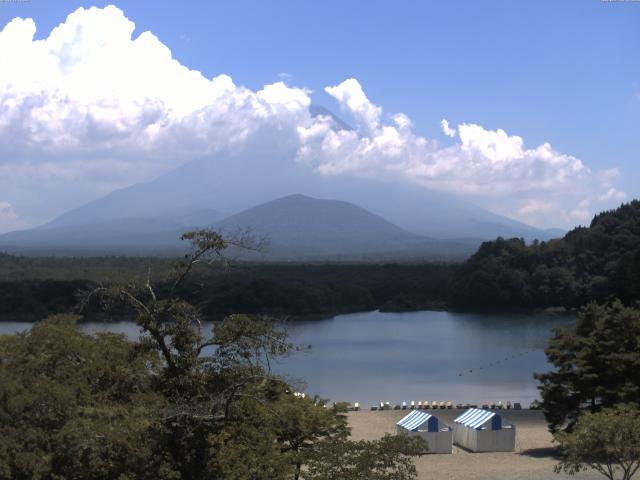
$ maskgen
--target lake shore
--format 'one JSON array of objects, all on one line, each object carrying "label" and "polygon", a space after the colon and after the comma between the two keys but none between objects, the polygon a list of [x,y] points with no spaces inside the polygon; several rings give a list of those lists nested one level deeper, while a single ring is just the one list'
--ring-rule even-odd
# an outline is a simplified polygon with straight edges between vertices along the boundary
[{"label": "lake shore", "polygon": [[[541,411],[533,410],[501,410],[503,422],[515,424],[517,430],[515,452],[484,453],[471,453],[454,445],[453,454],[430,454],[416,460],[419,480],[437,479],[452,480],[456,479],[473,480],[486,480],[505,479],[514,480],[575,478],[582,479],[591,479],[602,478],[595,472],[587,472],[571,477],[554,473],[553,469],[557,462],[555,447]],[[348,412],[348,420],[354,440],[372,440],[382,437],[385,433],[395,434],[395,423],[408,413],[407,411],[387,410],[389,411],[370,411]],[[465,411],[453,409],[433,411],[443,422],[452,426],[453,419]]]}]

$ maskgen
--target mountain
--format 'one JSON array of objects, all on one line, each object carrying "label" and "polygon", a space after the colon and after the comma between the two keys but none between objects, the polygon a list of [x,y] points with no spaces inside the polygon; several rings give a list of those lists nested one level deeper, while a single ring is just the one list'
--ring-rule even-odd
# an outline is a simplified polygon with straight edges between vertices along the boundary
[{"label": "mountain", "polygon": [[299,259],[342,258],[405,257],[461,257],[469,255],[475,246],[465,242],[442,242],[409,233],[381,217],[351,203],[335,200],[321,200],[298,194],[294,194],[253,207],[214,224],[215,229],[225,232],[232,232],[249,227],[257,237],[268,237],[268,252],[263,258]]},{"label": "mountain", "polygon": [[186,246],[178,239],[185,230],[210,226],[229,235],[249,229],[256,238],[268,238],[268,247],[265,252],[232,252],[248,260],[318,260],[323,259],[352,260],[428,258],[432,259],[461,258],[470,255],[477,246],[477,242],[438,241],[410,233],[375,214],[345,201],[316,199],[300,194],[294,194],[255,206],[216,222],[211,221],[212,212],[200,212],[187,217],[199,223],[187,225],[169,217],[149,219],[137,218],[98,220],[87,223],[52,224],[38,229],[9,233],[0,237],[0,248],[13,252],[47,254],[180,254]]},{"label": "mountain", "polygon": [[78,208],[65,212],[44,227],[78,225],[101,220],[110,220],[129,217],[142,218],[156,218],[168,212],[180,213],[211,207],[227,216],[273,199],[297,193],[319,198],[337,199],[356,204],[412,233],[440,239],[463,238],[486,240],[498,237],[522,237],[526,239],[550,239],[553,235],[548,232],[493,213],[455,196],[396,181],[347,176],[330,176],[314,173],[306,166],[289,159],[274,160],[269,153],[251,155],[233,154],[195,160],[163,175],[152,182],[134,185],[118,190]]},{"label": "mountain", "polygon": [[214,224],[217,230],[229,232],[247,227],[251,228],[255,235],[269,237],[270,252],[274,252],[304,255],[332,255],[344,253],[366,253],[396,250],[406,244],[415,243],[420,237],[403,230],[384,219],[350,203],[334,200],[321,200],[298,194],[294,194],[250,208]]},{"label": "mountain", "polygon": [[499,240],[484,243],[476,254],[467,260],[455,274],[451,289],[453,302],[456,306],[468,308],[488,307],[533,308],[557,307],[576,308],[592,301],[609,302],[613,298],[618,298],[629,304],[640,301],[640,201],[635,200],[616,209],[595,216],[589,226],[576,228],[559,239],[527,245],[519,239]]},{"label": "mountain", "polygon": [[[324,175],[295,160],[290,153],[275,154],[271,149],[253,145],[251,154],[241,151],[221,153],[189,162],[147,183],[134,184],[64,213],[47,224],[28,231],[11,233],[0,237],[0,247],[21,251],[35,248],[56,251],[73,252],[104,249],[104,253],[114,253],[148,247],[145,253],[156,253],[165,248],[176,249],[175,233],[196,226],[211,225],[224,218],[237,215],[250,216],[253,207],[299,193],[316,198],[340,200],[343,208],[348,204],[356,205],[415,239],[404,246],[406,256],[423,255],[426,250],[437,256],[457,256],[486,240],[492,240],[498,237],[548,240],[564,233],[556,230],[542,230],[491,212],[454,195],[427,189],[391,178],[383,179],[346,175]],[[302,217],[299,224],[267,225],[275,246],[279,245],[285,229],[292,240],[297,228],[310,230]],[[343,129],[351,130],[350,126],[323,107],[311,106],[310,114],[329,116]],[[379,251],[388,247],[397,252],[398,243],[388,242],[385,237],[376,240]],[[372,247],[364,237],[356,242],[354,237],[343,245],[359,244],[367,252]],[[320,252],[328,249],[311,243],[304,246],[310,251]],[[348,231],[343,227],[331,231],[336,235]],[[337,252],[337,241],[328,251]],[[333,213],[337,222],[341,217],[335,209]],[[416,248],[415,238],[428,237],[417,241],[422,244]],[[327,246],[331,239],[322,237]]]},{"label": "mountain", "polygon": [[27,254],[78,255],[163,254],[173,254],[185,247],[179,240],[180,235],[185,231],[205,225],[210,225],[221,218],[221,214],[213,209],[201,209],[194,211],[149,218],[141,217],[111,218],[103,219],[99,217],[82,222],[66,224],[51,223],[34,229],[10,232],[0,236],[0,248],[11,252]]}]

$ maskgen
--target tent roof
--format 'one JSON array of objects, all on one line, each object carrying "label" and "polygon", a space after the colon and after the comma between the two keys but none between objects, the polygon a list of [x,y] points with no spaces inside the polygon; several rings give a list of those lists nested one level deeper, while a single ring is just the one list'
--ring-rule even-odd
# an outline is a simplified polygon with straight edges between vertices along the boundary
[{"label": "tent roof", "polygon": [[428,421],[432,417],[436,418],[432,415],[425,412],[414,410],[399,421],[398,420],[397,425],[401,426],[406,429],[411,431],[415,430]]},{"label": "tent roof", "polygon": [[487,421],[496,415],[496,413],[490,411],[479,409],[473,409],[468,410],[454,420],[454,423],[458,423],[470,428],[478,428],[482,426]]}]

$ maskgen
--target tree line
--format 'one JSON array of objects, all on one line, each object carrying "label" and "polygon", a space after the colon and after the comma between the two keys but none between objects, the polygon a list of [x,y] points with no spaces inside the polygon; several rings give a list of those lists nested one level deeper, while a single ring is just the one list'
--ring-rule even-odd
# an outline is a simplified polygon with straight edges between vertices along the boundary
[{"label": "tree line", "polygon": [[[337,314],[378,309],[385,311],[419,310],[428,308],[441,309],[446,307],[447,287],[456,266],[445,264],[400,265],[396,264],[240,264],[228,270],[198,266],[180,287],[178,294],[199,307],[207,318],[221,318],[232,313],[263,314],[296,318],[321,318]],[[0,256],[0,269],[3,264],[24,262],[35,272],[45,272],[45,278],[23,272],[0,276],[0,318],[35,320],[49,315],[71,311],[77,302],[77,292],[105,284],[139,281],[150,274],[160,292],[170,288],[169,270],[162,259],[148,259],[147,268],[138,268],[140,259],[134,259],[132,269],[118,268],[119,259],[114,258],[114,268],[101,280],[97,278],[98,273],[107,273],[104,259],[75,259],[65,259],[51,267],[43,268],[50,260]],[[71,267],[71,272],[57,274],[57,268]],[[85,316],[100,314],[100,309],[85,311]]]},{"label": "tree line", "polygon": [[457,308],[538,308],[553,307],[578,308],[589,302],[607,302],[617,298],[628,304],[640,300],[640,201],[635,200],[614,210],[604,212],[594,217],[589,227],[579,227],[566,234],[563,238],[544,242],[534,242],[528,246],[522,239],[501,239],[483,243],[477,252],[458,269],[453,276],[449,290],[450,303]]}]

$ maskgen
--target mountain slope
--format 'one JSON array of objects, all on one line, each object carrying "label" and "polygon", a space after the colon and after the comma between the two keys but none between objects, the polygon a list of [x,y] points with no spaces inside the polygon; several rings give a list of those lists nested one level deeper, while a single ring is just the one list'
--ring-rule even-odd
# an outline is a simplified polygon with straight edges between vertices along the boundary
[{"label": "mountain slope", "polygon": [[149,218],[161,216],[167,212],[191,211],[211,207],[227,216],[273,199],[299,193],[318,198],[333,198],[356,204],[412,233],[440,239],[455,238],[493,239],[499,236],[542,240],[551,238],[554,234],[493,213],[452,195],[398,182],[345,176],[325,176],[317,174],[289,159],[274,160],[266,151],[261,157],[235,154],[196,160],[182,166],[149,183],[132,185],[63,214],[46,226],[79,225],[97,220],[109,220],[127,217]]},{"label": "mountain slope", "polygon": [[[231,252],[248,260],[348,260],[457,259],[465,258],[477,248],[478,241],[439,241],[409,233],[381,217],[351,203],[335,200],[323,200],[295,194],[258,205],[216,222],[205,221],[187,226],[169,218],[142,219],[136,218],[97,221],[83,224],[54,225],[0,236],[0,248],[12,252],[38,254],[79,254],[83,255],[110,254],[153,254],[170,255],[182,253],[186,246],[178,238],[186,230],[210,226],[231,236],[237,231],[251,229],[253,236],[268,238],[268,248],[263,252]],[[203,220],[208,217],[201,214],[188,217]]]},{"label": "mountain slope", "polygon": [[29,230],[11,232],[0,236],[0,248],[10,252],[27,254],[104,255],[134,254],[138,255],[155,254],[173,254],[185,247],[179,240],[181,233],[201,225],[210,224],[221,216],[213,210],[201,210],[183,215],[179,217],[132,218],[97,220],[84,223],[64,225],[51,225]]},{"label": "mountain slope", "polygon": [[258,236],[267,236],[269,240],[269,253],[279,257],[352,254],[361,254],[399,250],[416,243],[420,238],[403,230],[384,219],[350,203],[334,200],[321,200],[298,194],[294,194],[253,207],[216,223],[213,228],[228,232],[248,227]]}]

